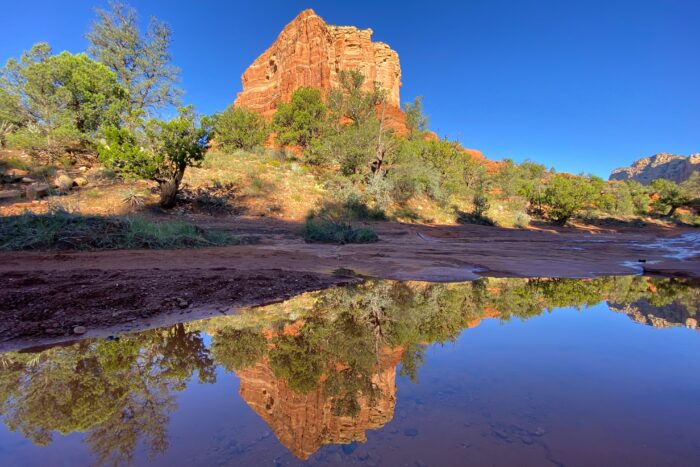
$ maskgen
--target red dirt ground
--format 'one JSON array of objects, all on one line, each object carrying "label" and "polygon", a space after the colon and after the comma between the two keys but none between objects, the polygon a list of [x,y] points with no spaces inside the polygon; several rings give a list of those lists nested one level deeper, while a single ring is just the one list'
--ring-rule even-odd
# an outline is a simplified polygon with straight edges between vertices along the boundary
[{"label": "red dirt ground", "polygon": [[431,226],[384,223],[373,224],[381,239],[378,243],[365,245],[332,245],[306,244],[298,235],[299,225],[270,219],[196,216],[191,219],[200,226],[226,229],[237,234],[259,237],[258,244],[187,250],[136,250],[81,252],[0,252],[0,349],[15,349],[39,342],[65,340],[71,338],[75,326],[85,326],[88,335],[104,335],[110,332],[161,325],[229,312],[237,307],[280,300],[302,292],[348,282],[353,279],[332,275],[337,268],[352,269],[358,274],[387,279],[442,281],[474,280],[481,276],[522,277],[580,277],[640,273],[644,265],[650,273],[700,277],[700,256],[682,260],[667,257],[668,252],[658,248],[644,248],[659,239],[679,235],[689,230],[646,228],[600,229],[546,228],[539,230],[521,230],[469,225],[459,226]]}]

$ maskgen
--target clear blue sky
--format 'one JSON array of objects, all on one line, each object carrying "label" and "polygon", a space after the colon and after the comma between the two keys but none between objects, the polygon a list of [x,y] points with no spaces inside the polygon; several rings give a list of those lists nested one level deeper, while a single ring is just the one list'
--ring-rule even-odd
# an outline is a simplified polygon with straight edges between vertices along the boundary
[{"label": "clear blue sky", "polygon": [[[592,173],[606,177],[613,168],[631,163],[634,159],[660,152],[687,154],[700,151],[700,0],[475,0],[459,2],[436,1],[354,1],[350,2],[278,0],[240,1],[212,0],[188,1],[162,0],[131,0],[145,21],[152,14],[169,23],[174,33],[173,53],[175,62],[182,70],[181,85],[186,91],[186,101],[205,113],[225,109],[240,89],[240,75],[251,62],[272,43],[283,26],[300,11],[310,7],[332,24],[373,28],[375,40],[385,41],[399,53],[403,74],[402,101],[422,94],[432,129],[469,147],[480,149],[490,158],[532,159],[563,171]],[[94,16],[93,7],[106,5],[106,1],[4,0],[0,33],[0,62],[17,55],[37,41],[49,41],[56,50],[83,51],[87,45],[84,37]]]}]

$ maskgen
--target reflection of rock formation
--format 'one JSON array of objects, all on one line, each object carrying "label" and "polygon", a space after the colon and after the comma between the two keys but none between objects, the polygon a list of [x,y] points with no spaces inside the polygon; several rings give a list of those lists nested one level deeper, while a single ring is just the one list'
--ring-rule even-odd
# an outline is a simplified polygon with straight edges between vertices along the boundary
[{"label": "reflection of rock formation", "polygon": [[624,304],[608,303],[610,309],[627,314],[633,320],[640,323],[652,326],[656,328],[665,328],[681,326],[685,326],[689,328],[697,329],[698,325],[697,316],[690,313],[687,307],[676,302],[663,306],[655,306],[649,303],[647,299],[643,298],[631,304]]},{"label": "reflection of rock formation", "polygon": [[367,78],[364,87],[369,91],[375,81],[387,91],[387,105],[385,119],[387,126],[404,134],[406,130],[404,115],[400,109],[399,91],[401,84],[401,73],[398,54],[384,43],[371,41],[372,29],[363,30],[349,26],[330,26],[311,9],[302,12],[284,28],[273,44],[251,64],[242,77],[243,89],[235,101],[236,107],[244,107],[271,118],[280,102],[288,102],[296,89],[302,86],[308,86],[320,89],[324,95],[333,87],[339,85],[339,73],[343,70],[359,70]]},{"label": "reflection of rock formation", "polygon": [[371,381],[377,387],[377,398],[371,402],[368,397],[361,395],[358,400],[360,409],[355,416],[339,416],[333,414],[333,399],[324,395],[323,377],[316,390],[303,394],[296,393],[288,387],[286,381],[276,378],[266,358],[255,365],[237,372],[240,382],[240,395],[248,404],[271,428],[281,443],[300,459],[307,459],[324,444],[345,444],[356,441],[366,441],[366,430],[381,428],[393,418],[394,408],[396,401],[396,367],[401,358],[402,349],[383,352]]}]

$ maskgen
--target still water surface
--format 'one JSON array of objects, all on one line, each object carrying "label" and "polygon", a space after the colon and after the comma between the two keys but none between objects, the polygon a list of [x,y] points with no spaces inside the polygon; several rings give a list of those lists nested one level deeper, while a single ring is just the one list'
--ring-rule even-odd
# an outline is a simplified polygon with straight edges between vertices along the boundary
[{"label": "still water surface", "polygon": [[700,461],[700,332],[696,329],[700,305],[700,284],[679,280],[619,277],[590,280],[489,279],[465,284],[434,284],[378,281],[301,295],[287,302],[243,311],[240,315],[220,317],[106,339],[84,341],[34,352],[0,354],[0,466],[146,465],[397,465],[420,466],[479,465],[587,466],[600,465],[698,465]]}]

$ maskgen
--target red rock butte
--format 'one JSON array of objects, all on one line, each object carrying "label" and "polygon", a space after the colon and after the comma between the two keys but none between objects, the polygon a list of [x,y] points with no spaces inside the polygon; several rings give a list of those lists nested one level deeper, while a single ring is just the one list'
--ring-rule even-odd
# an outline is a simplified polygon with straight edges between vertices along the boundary
[{"label": "red rock butte", "polygon": [[366,78],[364,87],[370,91],[376,81],[387,93],[386,107],[383,111],[386,126],[402,134],[406,134],[405,117],[400,107],[401,72],[398,54],[383,42],[372,42],[371,37],[374,32],[370,29],[360,29],[350,26],[330,26],[310,8],[303,11],[284,28],[272,45],[249,66],[242,76],[243,91],[238,94],[234,106],[243,107],[261,114],[267,118],[271,118],[280,102],[288,102],[296,89],[303,86],[319,88],[325,97],[330,89],[338,85],[340,72],[344,70],[359,70]]}]

